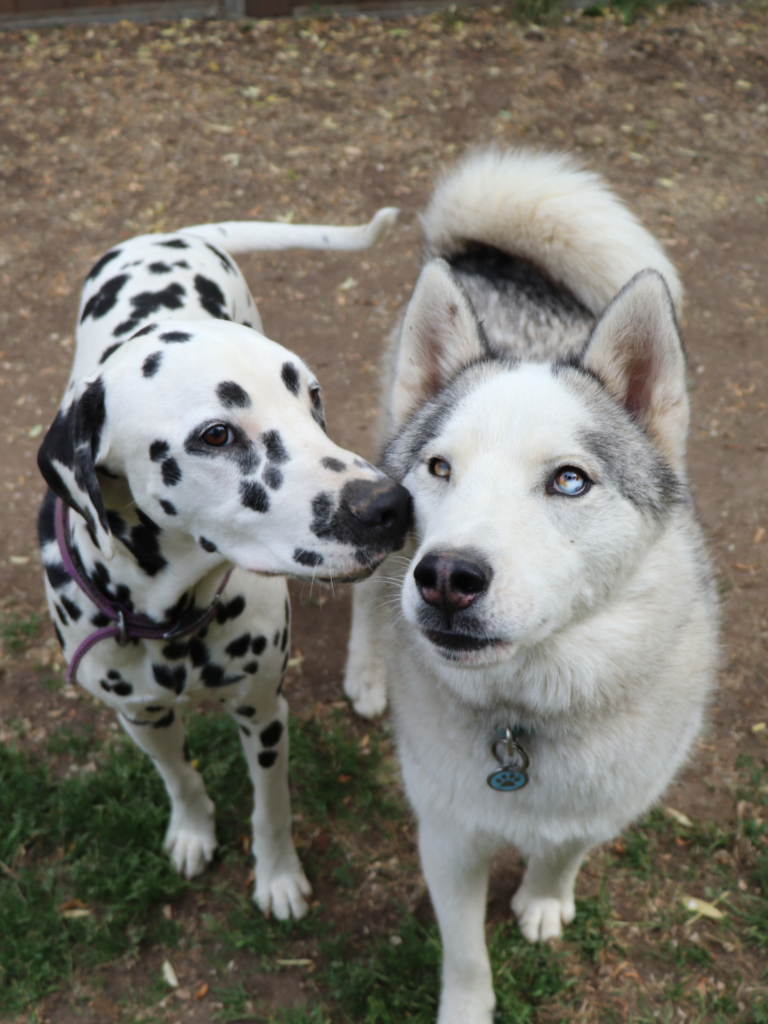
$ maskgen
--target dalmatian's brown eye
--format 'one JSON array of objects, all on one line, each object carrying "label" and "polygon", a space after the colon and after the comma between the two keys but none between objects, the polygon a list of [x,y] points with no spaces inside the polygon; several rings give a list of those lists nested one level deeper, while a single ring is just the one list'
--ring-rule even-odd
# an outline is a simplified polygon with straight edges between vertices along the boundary
[{"label": "dalmatian's brown eye", "polygon": [[202,441],[206,444],[210,446],[219,448],[231,443],[233,439],[233,433],[230,427],[224,424],[218,423],[208,428],[201,436]]},{"label": "dalmatian's brown eye", "polygon": [[312,403],[315,408],[320,404],[321,400],[321,390],[319,385],[312,385],[309,389],[310,398]]},{"label": "dalmatian's brown eye", "polygon": [[443,459],[438,457],[431,459],[428,465],[429,471],[432,475],[446,480],[450,478],[451,472],[451,468],[450,463]]}]

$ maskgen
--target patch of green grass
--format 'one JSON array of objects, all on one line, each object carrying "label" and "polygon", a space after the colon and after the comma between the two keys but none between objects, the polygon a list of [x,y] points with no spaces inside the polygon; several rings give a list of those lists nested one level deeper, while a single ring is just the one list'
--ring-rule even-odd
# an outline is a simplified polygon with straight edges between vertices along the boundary
[{"label": "patch of green grass", "polygon": [[602,885],[598,899],[582,899],[576,901],[576,917],[566,932],[566,938],[577,943],[583,958],[597,962],[601,950],[612,942],[610,923],[614,918],[611,901]]},{"label": "patch of green grass", "polygon": [[44,620],[44,616],[34,613],[25,616],[13,611],[0,613],[0,638],[6,650],[11,653],[22,653],[29,647],[32,640],[35,636]]},{"label": "patch of green grass", "polygon": [[381,743],[377,736],[371,736],[367,755],[360,749],[355,735],[344,721],[342,715],[335,714],[330,721],[311,720],[300,724],[291,723],[291,757],[290,778],[296,790],[296,806],[309,820],[326,823],[332,814],[341,819],[364,818],[367,822],[377,815],[387,818],[403,816],[404,810],[402,802],[391,795],[391,780],[383,777],[385,767]]},{"label": "patch of green grass", "polygon": [[101,743],[95,735],[94,727],[89,724],[75,730],[68,726],[62,726],[49,736],[47,747],[49,752],[56,755],[66,755],[77,761],[81,761],[94,755],[101,747]]},{"label": "patch of green grass", "polygon": [[507,6],[508,13],[511,18],[521,24],[526,25],[534,24],[539,26],[553,24],[561,19],[563,11],[563,4],[558,0],[510,0]]}]

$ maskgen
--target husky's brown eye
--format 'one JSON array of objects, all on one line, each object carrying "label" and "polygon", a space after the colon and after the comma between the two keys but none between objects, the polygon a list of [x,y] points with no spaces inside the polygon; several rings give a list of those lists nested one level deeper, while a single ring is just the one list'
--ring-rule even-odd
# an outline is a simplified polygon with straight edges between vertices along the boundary
[{"label": "husky's brown eye", "polygon": [[206,444],[210,446],[219,448],[231,443],[233,439],[232,429],[225,424],[219,423],[208,428],[201,436],[202,441]]},{"label": "husky's brown eye", "polygon": [[451,472],[451,468],[450,463],[443,459],[436,456],[435,458],[431,459],[428,466],[429,471],[432,475],[446,480],[450,478]]},{"label": "husky's brown eye", "polygon": [[571,497],[583,494],[589,489],[591,482],[587,474],[573,466],[564,466],[557,470],[552,480],[551,490],[556,493]]}]

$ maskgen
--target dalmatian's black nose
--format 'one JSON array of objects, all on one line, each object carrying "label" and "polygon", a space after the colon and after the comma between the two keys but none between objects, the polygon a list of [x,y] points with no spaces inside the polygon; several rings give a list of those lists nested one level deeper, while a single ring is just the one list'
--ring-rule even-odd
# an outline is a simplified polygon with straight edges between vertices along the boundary
[{"label": "dalmatian's black nose", "polygon": [[492,569],[478,553],[467,549],[455,551],[437,551],[426,554],[414,569],[414,578],[422,598],[426,603],[449,614],[464,610],[490,585]]},{"label": "dalmatian's black nose", "polygon": [[409,492],[402,486],[386,478],[372,481],[364,480],[354,480],[345,485],[342,492],[337,517],[343,523],[354,542],[366,548],[396,550],[402,547],[410,523],[411,501]]}]

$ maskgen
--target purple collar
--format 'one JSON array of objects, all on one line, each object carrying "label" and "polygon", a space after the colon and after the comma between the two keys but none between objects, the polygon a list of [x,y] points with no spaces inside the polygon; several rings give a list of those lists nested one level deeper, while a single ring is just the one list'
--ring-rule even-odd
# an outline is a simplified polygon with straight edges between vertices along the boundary
[{"label": "purple collar", "polygon": [[134,613],[110,600],[98,590],[78,564],[79,560],[70,545],[69,530],[69,509],[61,499],[57,497],[55,515],[56,536],[65,571],[100,611],[105,616],[116,624],[98,629],[81,642],[70,660],[66,674],[66,682],[74,681],[80,661],[93,646],[106,639],[114,639],[122,646],[132,639],[171,640],[186,637],[199,632],[211,622],[220,603],[220,596],[227,584],[233,570],[229,568],[208,609],[190,625],[161,626],[147,616]]}]

